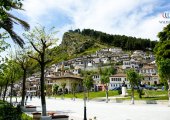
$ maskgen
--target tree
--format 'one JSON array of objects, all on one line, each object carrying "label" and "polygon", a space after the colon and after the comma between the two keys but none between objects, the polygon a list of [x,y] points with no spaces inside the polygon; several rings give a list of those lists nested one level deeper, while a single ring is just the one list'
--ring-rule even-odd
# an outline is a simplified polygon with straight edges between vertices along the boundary
[{"label": "tree", "polygon": [[59,86],[56,84],[55,83],[52,87],[53,94],[55,94],[56,95],[58,91]]},{"label": "tree", "polygon": [[[36,27],[31,31],[24,34],[25,38],[29,41],[30,45],[30,49],[34,50],[34,52],[32,51],[29,52],[29,57],[37,61],[40,67],[41,71],[40,80],[41,94],[42,112],[42,116],[46,116],[46,103],[44,91],[44,83],[45,85],[44,72],[45,68],[48,63],[52,62],[52,59],[50,55],[52,54],[52,50],[51,52],[50,49],[51,46],[56,44],[56,39],[57,41],[56,37],[55,39],[56,31],[54,31],[54,28],[49,29],[51,30],[46,30],[45,27],[39,26],[41,27]],[[32,53],[34,54],[31,54]]]},{"label": "tree", "polygon": [[161,78],[165,78],[167,81],[169,89],[168,90],[169,103],[168,106],[170,106],[170,59],[163,59],[159,61],[158,64],[159,64],[158,68],[159,74]]},{"label": "tree", "polygon": [[86,74],[84,77],[83,81],[83,85],[86,87],[87,93],[87,99],[89,99],[89,92],[90,90],[93,86],[93,80],[92,75]]},{"label": "tree", "polygon": [[3,97],[2,98],[3,88],[6,84],[6,80],[3,78],[5,78],[4,73],[5,67],[6,69],[6,64],[1,64],[0,67],[0,88],[1,86],[0,91],[0,95],[2,99]]},{"label": "tree", "polygon": [[143,98],[142,97],[143,88],[141,86],[141,82],[143,79],[144,78],[143,75],[142,75],[138,73],[137,72],[138,76],[138,84],[136,85],[138,89],[137,88],[138,95],[139,93],[139,98]]},{"label": "tree", "polygon": [[133,69],[129,69],[128,71],[127,69],[126,76],[127,74],[127,79],[128,79],[131,86],[131,104],[134,104],[134,88],[136,85],[137,87],[139,83],[138,79],[139,81],[139,74]]},{"label": "tree", "polygon": [[8,68],[7,67],[8,71],[8,75],[10,83],[11,88],[10,95],[10,103],[12,104],[13,90],[14,83],[21,78],[21,71],[19,70],[21,70],[17,63],[16,64],[16,60],[14,58],[14,53],[11,51],[10,50],[9,59],[6,63]]},{"label": "tree", "polygon": [[7,65],[5,64],[4,63],[3,72],[2,73],[5,86],[3,94],[3,101],[5,101],[5,98],[7,90],[8,85],[10,81],[9,74],[9,69]]},{"label": "tree", "polygon": [[[2,90],[4,85],[5,87],[5,82],[6,82],[4,78],[4,69],[6,68],[6,64],[4,63],[9,59],[7,57],[3,55],[2,57],[0,54],[0,60],[1,58],[0,63],[0,87],[1,85],[0,96],[1,96],[3,91]],[[8,38],[7,33],[3,32],[0,36],[0,53],[5,51],[9,46],[10,45],[5,42],[6,37],[7,38]]]},{"label": "tree", "polygon": [[170,24],[169,24],[165,27],[164,27],[163,31],[159,32],[158,35],[158,36],[160,40],[159,42],[154,49],[154,50],[156,57],[156,61],[158,68],[159,75],[162,80],[166,80],[166,83],[168,83],[168,89],[169,105],[167,106],[170,106],[170,66],[169,68],[170,64]]},{"label": "tree", "polygon": [[73,95],[73,100],[75,100],[76,94],[76,90],[78,83],[75,82],[71,84],[72,91]]},{"label": "tree", "polygon": [[[0,5],[0,28],[4,29],[7,33],[8,32],[11,37],[15,43],[16,43],[22,47],[23,47],[24,42],[22,38],[15,33],[13,29],[14,29],[14,24],[19,24],[23,27],[24,27],[25,30],[29,30],[30,27],[28,23],[16,17],[10,13],[9,12],[9,11],[14,10],[22,10],[22,4],[21,0],[1,0]],[[1,33],[0,35],[1,37]]]},{"label": "tree", "polygon": [[108,103],[108,91],[109,81],[110,83],[109,77],[114,74],[115,74],[115,69],[112,67],[108,68],[103,69],[105,70],[100,69],[101,81],[101,82],[103,85],[105,89],[106,95],[106,103]]},{"label": "tree", "polygon": [[30,61],[32,60],[28,57],[26,49],[24,49],[22,50],[18,48],[18,51],[16,51],[16,61],[18,65],[19,65],[22,70],[22,77],[23,75],[22,84],[22,95],[21,93],[22,97],[21,102],[21,106],[24,106],[25,97],[26,93],[26,84],[25,86],[26,82],[26,78],[28,73],[31,69],[33,62],[34,61]]},{"label": "tree", "polygon": [[170,24],[167,25],[167,26],[163,28],[163,31],[159,32],[157,36],[159,37],[160,41],[161,42],[165,41],[170,40]]},{"label": "tree", "polygon": [[61,84],[61,85],[63,93],[63,98],[65,95],[65,91],[66,83],[64,82],[62,83]]}]

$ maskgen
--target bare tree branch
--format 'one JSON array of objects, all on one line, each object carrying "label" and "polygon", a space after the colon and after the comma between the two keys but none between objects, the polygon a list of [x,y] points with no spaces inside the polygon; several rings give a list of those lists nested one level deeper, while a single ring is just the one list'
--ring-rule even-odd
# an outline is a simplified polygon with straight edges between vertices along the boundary
[{"label": "bare tree branch", "polygon": [[35,46],[33,42],[30,42],[33,47],[38,53],[42,54],[42,52],[38,50]]},{"label": "bare tree branch", "polygon": [[37,58],[30,55],[28,55],[29,57],[39,62],[40,64],[41,62],[42,61]]}]

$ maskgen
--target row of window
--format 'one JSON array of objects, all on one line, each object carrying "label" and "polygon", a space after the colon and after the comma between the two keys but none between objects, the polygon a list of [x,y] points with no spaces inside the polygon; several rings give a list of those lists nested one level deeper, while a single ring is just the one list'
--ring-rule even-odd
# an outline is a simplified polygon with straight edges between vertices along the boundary
[{"label": "row of window", "polygon": [[156,71],[153,69],[145,69],[140,71],[143,73],[147,73],[154,72]]},{"label": "row of window", "polygon": [[96,75],[92,77],[95,78],[96,78],[96,79],[101,77],[98,76],[100,75]]},{"label": "row of window", "polygon": [[139,65],[137,63],[133,62],[124,62],[123,65],[130,65],[134,64],[135,65]]},{"label": "row of window", "polygon": [[[111,87],[121,87],[123,85],[121,84],[110,84]],[[127,87],[130,87],[130,84],[127,84]]]},{"label": "row of window", "polygon": [[[120,81],[121,82],[121,78],[111,78],[111,81]],[[128,81],[125,77],[124,80],[122,80],[122,81],[127,81]]]}]

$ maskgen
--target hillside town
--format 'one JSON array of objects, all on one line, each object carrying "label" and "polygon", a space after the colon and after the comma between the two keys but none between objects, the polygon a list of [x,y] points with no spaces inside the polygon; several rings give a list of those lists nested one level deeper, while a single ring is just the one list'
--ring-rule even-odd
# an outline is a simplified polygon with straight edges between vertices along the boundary
[{"label": "hillside town", "polygon": [[131,0],[129,1],[117,0],[31,0],[0,0],[0,120],[169,120],[170,118],[170,37],[170,10],[169,12],[170,2],[167,0]]},{"label": "hillside town", "polygon": [[[100,68],[110,67],[114,67],[117,71],[116,74],[111,75],[109,79],[110,79],[108,90],[112,90],[118,87],[119,87],[123,86],[122,85],[124,81],[127,86],[127,88],[131,88],[129,82],[126,77],[126,70],[132,68],[134,68],[137,72],[143,76],[143,81],[142,79],[141,84],[154,85],[156,85],[160,83],[156,65],[155,62],[155,58],[153,53],[151,52],[145,52],[141,50],[130,51],[126,52],[119,48],[113,47],[115,48],[108,48],[102,49],[93,54],[76,58],[58,63],[52,65],[45,70],[45,83],[48,88],[49,88],[46,92],[51,95],[52,91],[52,87],[55,83],[56,84],[61,88],[61,83],[66,83],[66,88],[70,93],[72,90],[72,86],[73,82],[78,84],[76,90],[76,92],[81,92],[83,89],[83,78],[81,75],[81,71],[98,71],[100,66]],[[31,76],[27,78],[26,85],[27,94],[36,95],[40,95],[40,73],[38,72],[36,73],[35,73]],[[93,86],[91,90],[94,91],[100,91],[104,90],[104,87],[100,79],[100,74],[97,73],[93,75]],[[22,87],[22,82],[20,82],[15,85],[18,92],[16,93],[20,94],[21,89],[17,89]]]}]

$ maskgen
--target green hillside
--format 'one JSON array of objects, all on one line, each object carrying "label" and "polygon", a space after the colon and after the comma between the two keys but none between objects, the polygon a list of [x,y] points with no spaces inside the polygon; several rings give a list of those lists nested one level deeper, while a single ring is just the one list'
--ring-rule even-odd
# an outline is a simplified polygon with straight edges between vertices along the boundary
[{"label": "green hillside", "polygon": [[124,50],[143,50],[145,51],[150,50],[152,51],[157,42],[156,41],[152,41],[148,39],[144,39],[140,38],[130,37],[123,35],[124,36],[118,35],[113,35],[107,34],[102,32],[89,29],[85,29],[81,31],[78,29],[74,30],[71,30],[63,35],[62,43],[58,46],[52,49],[53,50],[54,62],[52,63],[56,63],[61,61],[70,59],[81,56],[90,54],[95,52],[103,48],[114,47],[120,47]]}]

